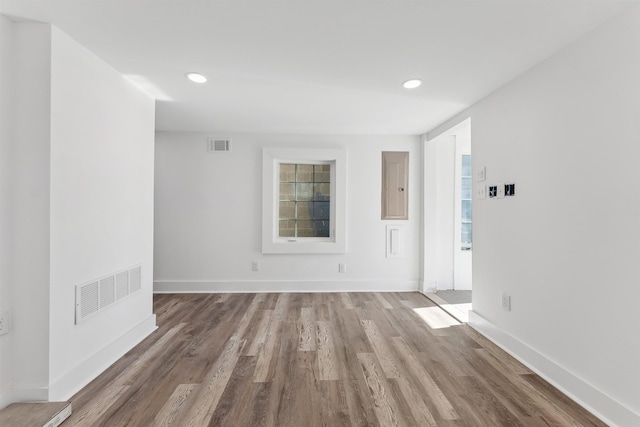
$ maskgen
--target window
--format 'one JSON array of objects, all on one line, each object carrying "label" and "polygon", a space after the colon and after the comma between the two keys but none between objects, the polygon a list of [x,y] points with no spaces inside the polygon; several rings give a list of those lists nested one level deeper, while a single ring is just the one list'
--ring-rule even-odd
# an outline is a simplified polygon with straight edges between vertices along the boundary
[{"label": "window", "polygon": [[279,163],[279,212],[278,237],[330,237],[331,217],[330,213],[331,199],[331,164],[301,164]]},{"label": "window", "polygon": [[345,167],[346,158],[344,150],[280,149],[263,149],[263,216],[262,247],[263,253],[340,253],[345,251]]},{"label": "window", "polygon": [[462,155],[461,162],[461,250],[472,250],[472,178],[471,155]]}]

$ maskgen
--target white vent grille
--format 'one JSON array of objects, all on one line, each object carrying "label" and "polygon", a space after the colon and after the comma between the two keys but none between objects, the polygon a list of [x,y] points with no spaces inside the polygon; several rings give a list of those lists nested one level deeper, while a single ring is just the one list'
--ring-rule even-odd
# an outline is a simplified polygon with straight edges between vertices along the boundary
[{"label": "white vent grille", "polygon": [[115,301],[115,287],[114,289],[115,281],[115,276],[111,276],[100,281],[99,284],[100,294],[100,298],[99,303],[101,309],[108,305]]},{"label": "white vent grille", "polygon": [[142,287],[142,273],[141,264],[133,267],[76,286],[76,325],[82,321],[128,295],[141,289]]},{"label": "white vent grille", "polygon": [[80,291],[80,305],[81,303],[80,312],[83,318],[97,311],[99,307],[99,282],[92,282],[82,287]]},{"label": "white vent grille", "polygon": [[139,266],[130,270],[129,274],[130,280],[130,292],[133,292],[141,289],[141,284],[142,280],[141,273],[141,267]]},{"label": "white vent grille", "polygon": [[230,151],[230,145],[231,141],[230,139],[208,138],[208,152],[226,152]]},{"label": "white vent grille", "polygon": [[116,299],[118,300],[125,296],[129,294],[129,270],[122,272],[115,275],[115,279],[116,283],[115,282]]}]

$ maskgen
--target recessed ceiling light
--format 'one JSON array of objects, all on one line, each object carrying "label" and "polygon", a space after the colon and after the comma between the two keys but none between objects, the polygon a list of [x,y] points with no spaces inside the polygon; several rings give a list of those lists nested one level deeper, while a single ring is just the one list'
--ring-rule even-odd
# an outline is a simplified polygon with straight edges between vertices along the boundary
[{"label": "recessed ceiling light", "polygon": [[186,77],[193,82],[202,84],[207,82],[207,78],[203,75],[199,73],[194,72],[190,72],[185,74]]},{"label": "recessed ceiling light", "polygon": [[419,87],[422,83],[423,82],[419,79],[411,79],[406,81],[401,85],[406,89],[413,89]]}]

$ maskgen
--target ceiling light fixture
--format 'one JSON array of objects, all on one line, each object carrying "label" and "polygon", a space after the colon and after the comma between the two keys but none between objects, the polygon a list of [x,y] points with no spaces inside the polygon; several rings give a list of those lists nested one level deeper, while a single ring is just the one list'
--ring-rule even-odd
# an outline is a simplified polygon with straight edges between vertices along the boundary
[{"label": "ceiling light fixture", "polygon": [[185,74],[186,77],[192,82],[201,84],[207,82],[207,78],[203,75],[199,73],[194,72],[190,72]]},{"label": "ceiling light fixture", "polygon": [[422,84],[422,81],[419,79],[411,79],[406,81],[401,85],[406,89],[414,89],[418,87]]}]

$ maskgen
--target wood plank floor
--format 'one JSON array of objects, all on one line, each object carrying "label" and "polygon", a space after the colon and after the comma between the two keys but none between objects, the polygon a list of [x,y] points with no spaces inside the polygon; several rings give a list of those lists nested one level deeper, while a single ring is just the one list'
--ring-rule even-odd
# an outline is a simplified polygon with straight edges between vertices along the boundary
[{"label": "wood plank floor", "polygon": [[324,294],[196,294],[156,295],[153,302],[160,328],[72,398],[73,414],[63,426],[380,426],[605,426],[601,422],[466,325],[459,324],[419,293],[328,293]]}]

